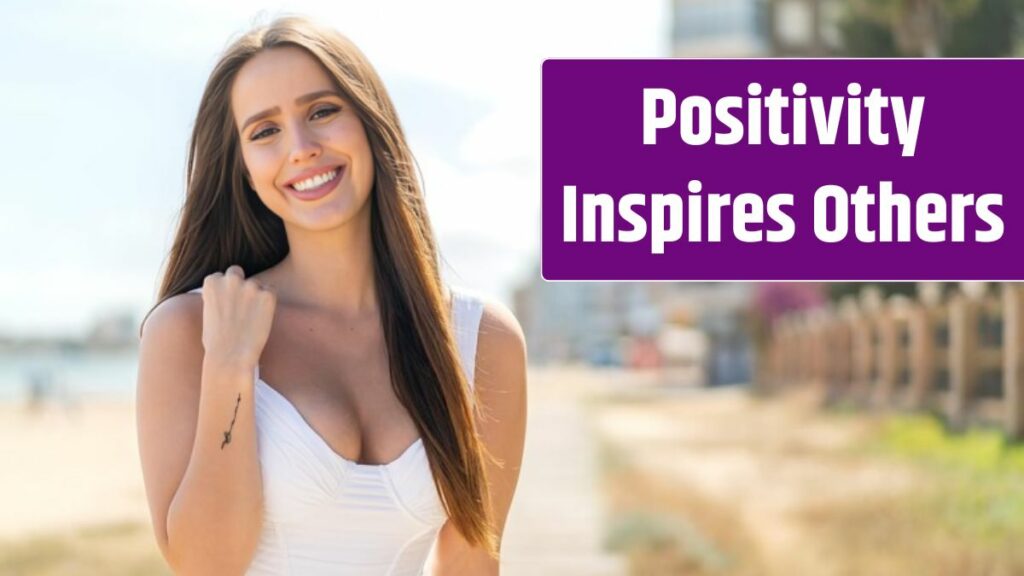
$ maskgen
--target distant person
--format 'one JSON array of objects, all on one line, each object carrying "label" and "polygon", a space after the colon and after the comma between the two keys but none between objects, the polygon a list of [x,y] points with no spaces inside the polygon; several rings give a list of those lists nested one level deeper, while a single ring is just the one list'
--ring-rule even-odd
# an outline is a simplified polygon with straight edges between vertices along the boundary
[{"label": "distant person", "polygon": [[434,238],[410,149],[384,85],[362,53],[346,37],[300,18],[282,18],[235,41],[215,65],[200,102],[189,151],[187,195],[156,306],[144,322],[140,353],[137,423],[145,484],[157,542],[173,571],[183,574],[410,575],[425,574],[498,575],[498,546],[517,482],[524,443],[526,412],[525,342],[518,322],[504,307],[442,284]]}]

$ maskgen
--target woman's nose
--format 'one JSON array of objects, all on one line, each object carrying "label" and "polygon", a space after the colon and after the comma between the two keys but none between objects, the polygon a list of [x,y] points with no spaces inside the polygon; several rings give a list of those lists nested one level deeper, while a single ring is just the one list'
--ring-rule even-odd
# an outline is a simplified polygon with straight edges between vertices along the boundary
[{"label": "woman's nose", "polygon": [[319,143],[310,131],[299,128],[293,132],[295,137],[290,155],[290,161],[293,163],[300,163],[307,160],[318,157],[321,153],[322,149]]}]

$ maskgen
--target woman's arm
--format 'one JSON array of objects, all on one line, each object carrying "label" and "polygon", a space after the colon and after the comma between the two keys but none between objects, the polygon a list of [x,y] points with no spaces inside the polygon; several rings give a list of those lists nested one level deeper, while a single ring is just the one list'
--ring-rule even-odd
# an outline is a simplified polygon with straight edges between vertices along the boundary
[{"label": "woman's arm", "polygon": [[137,421],[139,446],[146,491],[157,542],[174,573],[192,575],[208,574],[227,575],[244,573],[258,542],[261,517],[262,489],[255,433],[253,398],[255,366],[249,361],[233,359],[227,355],[205,355],[202,342],[203,302],[199,295],[177,295],[158,305],[145,323],[140,350],[137,402]]},{"label": "woman's arm", "polygon": [[[481,408],[481,417],[477,424],[487,449],[505,465],[499,467],[486,460],[495,529],[500,542],[519,476],[525,438],[527,408],[525,340],[520,326],[515,318],[504,306],[488,303],[484,310],[478,339],[474,386],[475,397]],[[470,546],[449,521],[441,529],[434,551],[434,562],[430,574],[437,576],[475,575],[494,576],[499,574],[499,562],[491,558],[481,549]]]}]

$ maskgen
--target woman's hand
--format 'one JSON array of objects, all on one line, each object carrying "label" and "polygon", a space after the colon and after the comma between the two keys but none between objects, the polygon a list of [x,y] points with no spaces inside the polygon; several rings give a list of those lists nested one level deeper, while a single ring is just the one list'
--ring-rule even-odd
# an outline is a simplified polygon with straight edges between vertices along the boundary
[{"label": "woman's hand", "polygon": [[246,366],[256,366],[268,339],[276,306],[276,297],[274,293],[264,288],[254,280],[246,280],[242,268],[233,264],[224,273],[216,272],[205,277],[202,291],[203,311],[202,343],[207,357],[239,363]]}]

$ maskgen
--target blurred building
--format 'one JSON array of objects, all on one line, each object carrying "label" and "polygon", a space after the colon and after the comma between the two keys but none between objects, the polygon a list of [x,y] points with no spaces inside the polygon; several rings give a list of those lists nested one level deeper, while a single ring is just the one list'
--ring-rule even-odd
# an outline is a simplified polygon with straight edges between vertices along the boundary
[{"label": "blurred building", "polygon": [[552,363],[582,361],[598,365],[618,365],[624,362],[622,339],[632,336],[654,337],[660,327],[661,315],[653,303],[652,293],[658,292],[658,284],[595,282],[564,282],[548,283],[541,279],[539,271],[533,276],[535,280],[516,289],[514,299],[515,311],[522,324],[527,337],[531,360],[540,363]]},{"label": "blurred building", "polygon": [[536,271],[530,282],[519,287],[514,294],[515,312],[524,328],[531,362],[541,364],[583,362],[593,365],[644,367],[698,366],[703,368],[704,383],[719,384],[749,381],[752,363],[752,345],[747,323],[752,287],[746,283],[702,282],[683,283],[661,282],[545,282]]},{"label": "blurred building", "polygon": [[763,0],[673,0],[672,50],[675,57],[753,57],[770,55],[771,41],[769,34],[767,2]]},{"label": "blurred building", "polygon": [[838,52],[841,42],[838,24],[842,15],[843,5],[842,0],[673,0],[672,44],[674,57],[757,57],[780,56],[828,56]]}]

